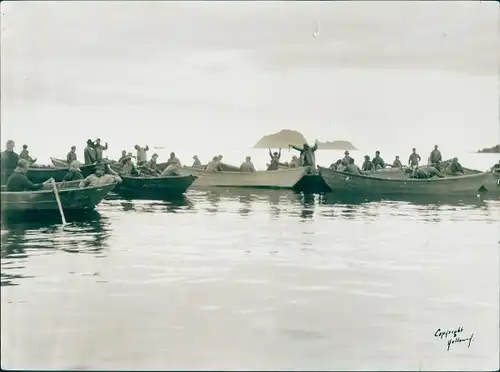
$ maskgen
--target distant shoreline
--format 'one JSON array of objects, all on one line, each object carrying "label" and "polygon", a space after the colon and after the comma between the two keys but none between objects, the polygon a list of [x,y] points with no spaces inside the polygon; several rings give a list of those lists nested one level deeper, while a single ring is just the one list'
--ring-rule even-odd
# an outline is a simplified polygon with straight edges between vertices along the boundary
[{"label": "distant shoreline", "polygon": [[329,141],[321,142],[323,141],[318,141],[318,149],[341,150],[348,150],[355,151],[360,150],[354,146],[351,142],[347,141],[340,140],[338,141]]},{"label": "distant shoreline", "polygon": [[477,151],[477,153],[491,153],[496,154],[500,153],[500,144],[499,144],[489,148],[484,148]]}]

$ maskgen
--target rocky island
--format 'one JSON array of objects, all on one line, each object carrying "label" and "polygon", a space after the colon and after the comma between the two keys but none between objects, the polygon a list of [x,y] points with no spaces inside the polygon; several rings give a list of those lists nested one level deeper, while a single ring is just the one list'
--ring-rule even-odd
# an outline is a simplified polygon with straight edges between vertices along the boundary
[{"label": "rocky island", "polygon": [[485,148],[481,150],[478,150],[478,153],[500,153],[500,144],[498,144],[490,148]]},{"label": "rocky island", "polygon": [[303,144],[308,142],[303,135],[303,134],[299,132],[294,130],[285,129],[275,133],[263,136],[253,147],[256,148],[288,148],[289,144],[302,147]]},{"label": "rocky island", "polygon": [[333,150],[358,150],[353,144],[348,141],[344,141],[338,140],[340,141],[329,141],[323,142],[319,141],[318,144],[318,149]]}]

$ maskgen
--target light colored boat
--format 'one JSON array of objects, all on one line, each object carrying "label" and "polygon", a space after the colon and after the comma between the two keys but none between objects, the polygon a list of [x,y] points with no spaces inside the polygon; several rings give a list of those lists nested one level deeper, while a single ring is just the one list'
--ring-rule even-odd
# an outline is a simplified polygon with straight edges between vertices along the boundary
[{"label": "light colored boat", "polygon": [[279,188],[292,189],[302,178],[309,169],[306,167],[282,169],[271,171],[241,172],[231,172],[221,171],[213,172],[188,167],[182,168],[181,172],[188,173],[198,176],[192,187],[244,187],[267,188]]},{"label": "light colored boat", "polygon": [[441,195],[464,194],[475,195],[483,184],[491,177],[491,173],[481,173],[469,175],[440,178],[430,179],[394,179],[370,176],[366,175],[357,175],[333,170],[326,168],[319,167],[320,173],[327,185],[335,192],[355,193],[361,195]]}]

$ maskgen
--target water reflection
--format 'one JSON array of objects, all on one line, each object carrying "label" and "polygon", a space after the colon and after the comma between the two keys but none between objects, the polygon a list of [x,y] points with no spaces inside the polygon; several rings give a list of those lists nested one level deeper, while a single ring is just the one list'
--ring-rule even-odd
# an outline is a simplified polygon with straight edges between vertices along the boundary
[{"label": "water reflection", "polygon": [[167,197],[152,199],[149,197],[134,197],[133,199],[125,198],[116,194],[106,200],[102,205],[106,208],[110,207],[112,209],[115,205],[119,205],[124,212],[141,212],[154,213],[161,212],[176,213],[181,210],[189,209],[193,209],[194,205],[186,196]]},{"label": "water reflection", "polygon": [[38,255],[53,254],[58,251],[63,251],[71,253],[84,253],[102,256],[111,232],[109,220],[96,211],[73,218],[64,228],[58,221],[49,225],[47,220],[32,221],[28,220],[23,222],[7,223],[2,220],[1,253],[1,285],[16,285],[16,279],[29,278],[17,272],[24,272],[30,256]]}]

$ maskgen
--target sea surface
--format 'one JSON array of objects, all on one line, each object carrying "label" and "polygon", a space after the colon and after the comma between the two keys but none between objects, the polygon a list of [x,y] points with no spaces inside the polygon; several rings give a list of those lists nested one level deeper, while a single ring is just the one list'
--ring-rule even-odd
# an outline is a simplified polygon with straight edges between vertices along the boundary
[{"label": "sea surface", "polygon": [[[301,195],[288,191],[222,189],[190,191],[182,199],[169,201],[125,200],[112,196],[87,217],[74,220],[63,229],[58,218],[29,222],[3,222],[1,242],[1,359],[3,368],[72,369],[352,370],[495,370],[499,359],[499,239],[500,201],[471,198],[460,199],[397,201],[346,201],[338,196]],[[447,345],[447,340],[435,336],[436,331],[460,328],[463,339],[473,334],[473,341]]]}]

